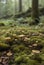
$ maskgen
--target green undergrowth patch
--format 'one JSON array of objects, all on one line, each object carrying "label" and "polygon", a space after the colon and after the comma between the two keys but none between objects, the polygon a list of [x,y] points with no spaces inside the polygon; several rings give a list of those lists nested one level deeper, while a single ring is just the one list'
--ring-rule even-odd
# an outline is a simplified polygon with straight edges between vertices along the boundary
[{"label": "green undergrowth patch", "polygon": [[[11,23],[9,23],[7,25],[0,27],[0,50],[7,50],[8,49],[11,50],[14,54],[13,54],[13,59],[9,61],[11,63],[12,60],[13,60],[14,63],[14,65],[44,65],[44,31],[43,28],[37,28],[40,25],[37,25],[37,26],[16,26]],[[34,50],[34,52],[32,52]],[[39,51],[39,53],[37,53]],[[9,25],[7,26],[7,25]],[[9,20],[10,21],[10,20]],[[35,52],[36,51],[36,52]],[[1,54],[1,53],[0,53]],[[34,54],[33,54],[34,53]]]}]

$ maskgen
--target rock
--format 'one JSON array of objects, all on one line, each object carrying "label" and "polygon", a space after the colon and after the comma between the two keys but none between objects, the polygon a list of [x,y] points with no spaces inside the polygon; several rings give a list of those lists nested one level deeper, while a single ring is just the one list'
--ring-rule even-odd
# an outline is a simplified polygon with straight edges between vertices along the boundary
[{"label": "rock", "polygon": [[37,54],[41,53],[40,52],[39,50],[32,50],[32,53]]},{"label": "rock", "polygon": [[7,54],[8,57],[9,55],[9,57],[13,55],[11,51],[10,50]]}]

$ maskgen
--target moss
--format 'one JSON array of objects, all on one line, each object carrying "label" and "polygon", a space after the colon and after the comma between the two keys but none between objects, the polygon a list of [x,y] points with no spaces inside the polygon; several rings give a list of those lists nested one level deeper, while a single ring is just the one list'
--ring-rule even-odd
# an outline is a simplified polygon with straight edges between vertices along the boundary
[{"label": "moss", "polygon": [[14,61],[10,59],[8,63],[10,64],[8,65],[13,65]]},{"label": "moss", "polygon": [[5,26],[5,24],[4,23],[0,23],[0,26]]},{"label": "moss", "polygon": [[40,56],[43,61],[44,61],[44,54],[41,54]]},{"label": "moss", "polygon": [[44,52],[44,46],[41,50],[42,55]]},{"label": "moss", "polygon": [[21,64],[28,65],[36,65],[40,63],[35,60],[30,59],[28,55],[24,54],[24,55],[19,56],[15,58],[15,63],[18,64],[23,65]]},{"label": "moss", "polygon": [[40,54],[35,54],[31,56],[31,59],[38,61],[40,64],[42,61],[42,60],[40,56]]},{"label": "moss", "polygon": [[0,50],[5,50],[10,48],[10,46],[9,45],[4,43],[0,43]]},{"label": "moss", "polygon": [[[10,61],[10,64],[14,63],[13,65],[44,65],[44,30],[43,29],[44,29],[44,27],[42,28],[37,25],[37,26],[31,26],[30,28],[29,26],[21,26],[20,24],[19,26],[12,25],[11,22],[9,26],[2,27],[0,28],[0,41],[2,41],[0,42],[0,48],[2,50],[2,49],[5,50],[5,49],[10,49],[10,47],[11,47],[11,49],[13,51],[14,55],[13,55],[13,58],[15,59]],[[32,50],[38,50],[38,48],[42,46],[42,48],[41,49],[39,49],[41,55],[37,55],[35,54],[35,55],[30,55],[32,51]],[[7,40],[4,40],[5,37],[7,38],[7,37],[10,37],[10,39],[9,38]],[[24,35],[24,37],[21,38],[21,37],[18,37]],[[31,23],[31,22],[28,22],[28,23]],[[0,53],[0,56],[1,56],[1,53]],[[12,26],[10,26],[11,24]],[[36,46],[35,48],[34,46]],[[16,24],[16,23],[13,23]],[[32,45],[35,44],[35,45]],[[11,45],[11,46],[8,45]],[[42,58],[42,61],[41,61]],[[13,30],[11,31],[11,30]],[[3,42],[1,43],[1,42]],[[6,44],[6,43],[8,43]],[[30,48],[30,47],[32,47]],[[32,22],[33,23],[33,22]],[[5,30],[5,31],[4,31]],[[37,46],[36,46],[37,45]],[[14,62],[13,62],[14,61]]]},{"label": "moss", "polygon": [[19,52],[25,49],[25,46],[23,45],[13,45],[12,48],[14,52]]},{"label": "moss", "polygon": [[21,55],[15,58],[15,62],[17,63],[22,62],[26,63],[29,59],[29,57],[25,54],[23,55]]},{"label": "moss", "polygon": [[18,45],[16,44],[14,45],[12,45],[11,49],[16,53],[22,54],[23,53],[30,54],[31,52],[31,50],[23,44]]}]

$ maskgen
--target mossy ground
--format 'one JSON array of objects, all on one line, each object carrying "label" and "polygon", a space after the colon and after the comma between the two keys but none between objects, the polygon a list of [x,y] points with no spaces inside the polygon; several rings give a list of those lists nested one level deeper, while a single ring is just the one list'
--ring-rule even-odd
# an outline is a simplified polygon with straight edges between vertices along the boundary
[{"label": "mossy ground", "polygon": [[[21,25],[20,24],[16,24],[17,22],[16,23],[15,22],[12,22],[12,23],[9,22],[7,25],[4,23],[5,25],[4,26],[2,25],[2,26],[0,26],[0,57],[3,52],[6,51],[7,52],[8,50],[11,50],[13,54],[12,57],[10,61],[8,61],[9,62],[9,65],[44,65],[44,26],[41,25],[36,25],[36,26],[30,26],[26,24],[24,25],[24,24],[21,24]],[[2,20],[1,20],[2,21]],[[10,21],[11,21],[11,20]],[[14,24],[13,24],[14,23]],[[20,25],[20,26],[19,25]],[[6,54],[7,54],[7,53]]]}]

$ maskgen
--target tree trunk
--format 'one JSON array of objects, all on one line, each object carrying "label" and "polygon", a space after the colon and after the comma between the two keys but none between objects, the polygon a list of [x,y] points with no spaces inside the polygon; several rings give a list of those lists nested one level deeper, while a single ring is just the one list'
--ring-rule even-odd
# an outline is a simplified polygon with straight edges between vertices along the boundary
[{"label": "tree trunk", "polygon": [[[38,0],[32,0],[32,18],[35,22],[39,22],[39,21],[35,21],[39,19],[39,9],[38,9]],[[35,20],[35,19],[37,19]]]},{"label": "tree trunk", "polygon": [[22,12],[22,0],[19,0],[19,12]]}]

